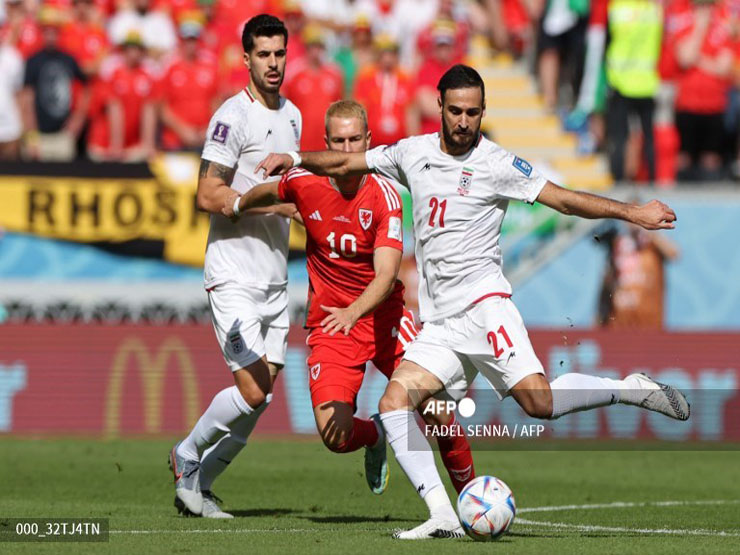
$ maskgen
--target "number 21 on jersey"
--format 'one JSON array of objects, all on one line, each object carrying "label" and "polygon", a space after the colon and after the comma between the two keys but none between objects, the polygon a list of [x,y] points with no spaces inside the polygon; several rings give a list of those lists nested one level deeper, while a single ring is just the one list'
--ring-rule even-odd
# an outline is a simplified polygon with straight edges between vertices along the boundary
[{"label": "number 21 on jersey", "polygon": [[446,199],[440,202],[438,198],[432,197],[429,202],[431,210],[429,221],[429,226],[433,227],[437,226],[441,228],[445,227],[444,219],[447,203]]}]

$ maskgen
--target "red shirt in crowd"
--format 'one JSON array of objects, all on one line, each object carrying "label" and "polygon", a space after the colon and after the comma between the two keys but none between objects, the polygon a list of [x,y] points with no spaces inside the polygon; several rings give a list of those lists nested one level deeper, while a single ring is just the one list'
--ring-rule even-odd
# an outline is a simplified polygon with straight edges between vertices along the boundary
[{"label": "red shirt in crowd", "polygon": [[414,98],[414,87],[412,82],[402,71],[398,69],[391,73],[381,72],[377,67],[372,66],[360,74],[355,85],[354,98],[366,108],[368,117],[368,124],[372,134],[373,144],[379,145],[386,144],[392,144],[408,135],[406,124],[406,113]]},{"label": "red shirt in crowd", "polygon": [[94,23],[87,23],[72,21],[62,28],[59,41],[60,48],[72,56],[77,62],[83,70],[87,72],[91,67],[95,67],[104,57],[108,49],[108,41],[105,29]]},{"label": "red shirt in crowd", "polygon": [[[219,91],[218,68],[215,59],[209,53],[203,53],[197,59],[190,61],[183,58],[178,58],[171,64],[161,82],[159,91],[162,101],[174,114],[177,118],[194,127],[202,129],[205,134],[212,112],[213,101],[218,97]],[[162,136],[162,142],[165,149],[176,149],[183,146],[175,132],[168,128],[164,128]]]},{"label": "red shirt in crowd", "polygon": [[[727,103],[727,96],[731,83],[730,76],[720,77],[694,66],[686,69],[680,69],[676,77],[677,93],[675,106],[677,111],[705,114],[721,113],[725,110]],[[726,13],[723,7],[717,6],[714,11],[700,51],[702,55],[709,58],[716,58],[724,52],[733,52],[733,44],[726,18]],[[676,36],[676,45],[688,37],[693,29],[693,23]]]},{"label": "red shirt in crowd", "polygon": [[[428,58],[422,65],[418,73],[416,85],[417,90],[420,88],[428,87],[435,90],[440,79],[443,75],[455,63],[443,64],[432,58]],[[421,121],[421,133],[425,134],[439,131],[440,125],[439,115],[432,118],[422,116]]]},{"label": "red shirt in crowd", "polygon": [[[27,59],[41,49],[43,43],[40,28],[34,19],[29,16],[24,19],[21,23],[13,45],[17,49],[24,59]],[[11,32],[11,27],[9,23],[5,23],[0,29],[0,43],[6,42],[8,36]]]},{"label": "red shirt in crowd", "polygon": [[[309,280],[307,327],[318,327],[327,314],[320,306],[346,307],[356,300],[375,277],[374,250],[380,247],[391,247],[403,251],[402,230],[402,203],[400,197],[388,180],[375,174],[366,175],[357,193],[352,196],[345,196],[332,186],[329,178],[317,176],[301,168],[295,168],[284,175],[279,185],[278,194],[282,201],[295,203],[305,222],[307,237],[306,249]],[[375,312],[362,318],[360,322],[373,319],[375,315],[382,316],[387,309],[403,305],[403,285],[397,280],[393,292]],[[351,331],[353,337],[362,326],[358,326]]]},{"label": "red shirt in crowd", "polygon": [[124,139],[123,148],[135,146],[141,142],[141,130],[142,112],[145,105],[156,100],[156,93],[155,80],[149,72],[142,67],[132,68],[121,64],[108,78],[98,80],[94,86],[91,102],[91,121],[88,141],[92,146],[104,149],[110,147],[110,131],[108,117],[106,108],[108,99],[116,99],[121,103],[124,119]]},{"label": "red shirt in crowd", "polygon": [[309,151],[322,150],[326,148],[324,140],[325,131],[324,120],[325,113],[330,104],[342,98],[343,94],[343,82],[340,70],[333,65],[326,64],[317,69],[305,66],[297,72],[287,84],[283,86],[282,94],[293,102],[301,112],[303,120],[303,133],[301,139],[301,149]]}]

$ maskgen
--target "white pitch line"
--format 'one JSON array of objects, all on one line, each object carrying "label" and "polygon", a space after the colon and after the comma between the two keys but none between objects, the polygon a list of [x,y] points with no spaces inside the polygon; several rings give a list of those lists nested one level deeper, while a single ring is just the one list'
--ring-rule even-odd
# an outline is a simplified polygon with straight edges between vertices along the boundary
[{"label": "white pitch line", "polygon": [[553,512],[573,510],[586,510],[616,508],[624,508],[654,506],[673,506],[696,505],[710,505],[739,504],[740,500],[698,500],[696,501],[672,501],[640,502],[616,502],[597,504],[568,505],[537,507],[517,509],[517,513],[548,512]]},{"label": "white pitch line", "polygon": [[550,522],[534,521],[523,519],[517,519],[519,524],[534,526],[540,526],[586,532],[594,531],[647,534],[674,535],[690,535],[707,536],[730,537],[740,537],[740,532],[732,532],[711,530],[695,529],[658,529],[615,527],[611,527],[595,525],[585,525]]},{"label": "white pitch line", "polygon": [[[540,526],[559,529],[589,532],[593,531],[669,535],[684,535],[726,537],[740,537],[740,532],[702,529],[669,529],[663,528],[659,529],[616,527],[593,525],[588,525],[541,521],[535,521],[519,518],[516,523],[528,526]],[[686,506],[739,504],[740,500],[699,500],[695,501],[669,501],[647,502],[618,502],[599,504],[569,505],[543,507],[523,508],[516,511],[520,513],[549,512],[558,512],[574,510],[586,510],[656,506]]]}]

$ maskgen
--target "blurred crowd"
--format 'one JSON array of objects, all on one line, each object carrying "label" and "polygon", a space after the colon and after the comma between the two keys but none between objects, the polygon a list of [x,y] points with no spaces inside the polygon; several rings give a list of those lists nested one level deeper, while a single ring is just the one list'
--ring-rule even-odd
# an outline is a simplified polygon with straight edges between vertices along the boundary
[{"label": "blurred crowd", "polygon": [[272,13],[284,20],[289,32],[288,63],[282,92],[302,110],[304,122],[302,149],[323,149],[323,114],[329,103],[350,96],[366,105],[374,144],[390,143],[408,135],[438,129],[436,83],[447,68],[465,58],[473,36],[480,36],[491,48],[530,61],[547,111],[559,115],[566,129],[578,135],[580,152],[607,151],[614,178],[646,181],[707,180],[740,174],[738,139],[740,115],[740,0],[45,0],[0,0],[0,159],[144,161],[158,151],[200,150],[211,113],[222,101],[249,83],[240,40],[244,21],[259,13]]}]

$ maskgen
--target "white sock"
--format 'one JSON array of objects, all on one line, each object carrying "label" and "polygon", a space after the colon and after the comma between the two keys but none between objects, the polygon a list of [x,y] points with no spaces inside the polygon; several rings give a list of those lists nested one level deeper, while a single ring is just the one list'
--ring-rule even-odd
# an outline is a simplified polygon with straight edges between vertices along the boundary
[{"label": "white sock", "polygon": [[265,402],[250,414],[239,417],[231,427],[229,433],[216,444],[205,451],[201,459],[200,474],[200,485],[202,490],[210,490],[212,483],[226,468],[245,446],[260,416],[266,409],[272,399],[272,394],[267,394]]},{"label": "white sock", "polygon": [[553,410],[551,418],[555,419],[566,414],[618,403],[621,395],[621,381],[617,380],[575,373],[569,373],[558,377],[550,383],[553,402]]},{"label": "white sock", "polygon": [[243,415],[250,415],[254,411],[246,402],[236,386],[232,386],[221,391],[215,395],[209,407],[200,418],[188,436],[179,446],[177,450],[179,455],[191,460],[200,460],[204,451],[215,444],[228,433],[232,425]]},{"label": "white sock", "polygon": [[399,464],[406,474],[415,489],[427,504],[431,516],[451,520],[456,520],[455,512],[446,493],[435,464],[434,455],[427,440],[421,431],[414,418],[414,413],[406,410],[396,410],[379,415],[381,420],[389,443]]}]

